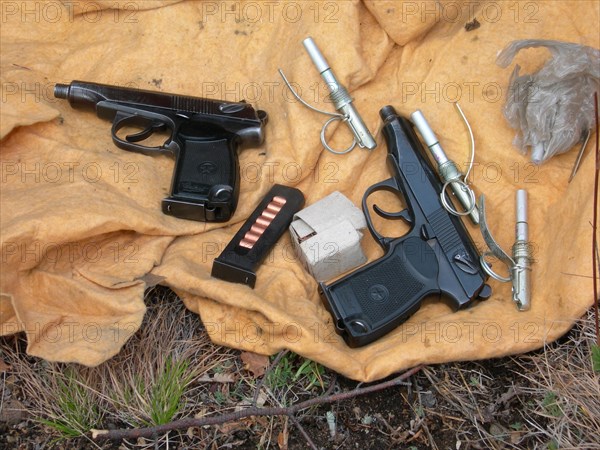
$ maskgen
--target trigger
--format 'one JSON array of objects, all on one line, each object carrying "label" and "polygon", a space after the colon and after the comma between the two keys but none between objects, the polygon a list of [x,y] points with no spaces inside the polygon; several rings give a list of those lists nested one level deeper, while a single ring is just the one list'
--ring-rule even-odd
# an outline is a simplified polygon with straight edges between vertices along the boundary
[{"label": "trigger", "polygon": [[137,133],[132,134],[125,137],[128,142],[139,142],[144,140],[151,136],[154,133],[158,131],[163,131],[166,127],[165,123],[153,123],[143,130]]},{"label": "trigger", "polygon": [[373,208],[376,213],[383,218],[391,220],[402,219],[409,224],[412,224],[412,218],[410,217],[408,209],[404,209],[398,212],[393,213],[385,211],[379,207],[374,203]]}]

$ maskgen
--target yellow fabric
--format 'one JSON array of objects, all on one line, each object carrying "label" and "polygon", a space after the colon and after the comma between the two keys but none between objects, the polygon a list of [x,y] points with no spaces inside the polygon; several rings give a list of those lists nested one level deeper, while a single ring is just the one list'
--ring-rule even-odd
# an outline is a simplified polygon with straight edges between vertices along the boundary
[{"label": "yellow fabric", "polygon": [[[96,365],[113,356],[140,325],[144,312],[143,289],[158,282],[172,287],[201,318],[214,342],[268,355],[286,347],[354,379],[371,381],[416,364],[484,358],[530,351],[564,334],[591,303],[591,239],[593,158],[589,149],[575,181],[567,183],[576,152],[559,156],[536,168],[510,144],[515,134],[501,115],[511,70],[495,66],[496,55],[512,39],[538,38],[564,40],[598,47],[599,2],[416,2],[412,1],[268,2],[107,2],[2,2],[1,53],[2,271],[0,305],[1,334],[26,331],[29,353],[46,359]],[[343,84],[350,90],[369,129],[379,131],[378,109],[390,103],[403,115],[421,108],[452,158],[464,167],[468,157],[468,136],[451,102],[459,100],[474,129],[478,152],[472,179],[477,192],[487,195],[488,219],[496,238],[507,250],[514,241],[514,193],[519,187],[529,190],[530,235],[535,247],[532,310],[519,313],[511,300],[510,285],[491,280],[493,298],[455,314],[446,303],[429,299],[408,322],[377,342],[359,349],[349,349],[337,335],[318,295],[316,283],[294,257],[287,234],[260,268],[255,289],[210,278],[211,264],[274,182],[300,187],[310,204],[337,189],[359,205],[365,188],[388,177],[385,142],[378,131],[375,151],[359,149],[341,157],[322,150],[318,135],[323,118],[291,99],[276,71],[281,67],[309,102],[330,110],[324,86],[300,42],[311,35]],[[90,113],[77,112],[52,96],[52,84],[75,79],[227,100],[247,100],[270,114],[265,145],[240,152],[242,174],[239,207],[229,224],[204,224],[162,215],[159,202],[168,192],[174,162],[166,156],[154,157],[122,151],[111,144],[110,125]],[[528,50],[516,58],[526,72],[538,69],[549,55],[544,50]],[[332,134],[331,145],[342,149],[350,138],[347,130],[339,126]],[[363,240],[370,261],[383,253],[368,235]],[[390,236],[406,231],[397,222],[377,223]],[[463,26],[475,16],[481,27],[467,33]],[[479,230],[468,224],[473,238],[482,246]]]}]

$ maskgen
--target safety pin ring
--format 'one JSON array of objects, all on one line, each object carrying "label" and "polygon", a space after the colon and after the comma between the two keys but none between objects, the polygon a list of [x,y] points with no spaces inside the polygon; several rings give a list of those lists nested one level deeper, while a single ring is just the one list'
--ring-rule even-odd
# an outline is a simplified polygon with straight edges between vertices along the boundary
[{"label": "safety pin ring", "polygon": [[[467,183],[459,178],[449,180],[444,183],[443,188],[440,194],[440,198],[443,206],[450,214],[457,216],[465,216],[470,214],[475,209],[476,205],[476,201],[474,191],[469,187]],[[461,189],[469,195],[470,206],[467,210],[460,212],[449,203],[446,198],[445,192],[448,187],[451,183],[455,183],[459,184]]]},{"label": "safety pin ring", "polygon": [[354,138],[352,143],[349,147],[344,150],[340,151],[334,149],[329,146],[326,140],[326,136],[325,136],[327,128],[331,122],[338,120],[343,122],[348,120],[348,117],[340,114],[332,117],[325,122],[321,130],[320,136],[321,142],[325,148],[329,151],[334,154],[341,155],[348,153],[353,150],[357,143],[356,138]]},{"label": "safety pin ring", "polygon": [[485,258],[488,256],[496,256],[491,252],[483,252],[480,258],[480,264],[483,270],[491,277],[501,282],[512,282],[512,277],[505,277],[500,275],[493,271],[491,267]]},{"label": "safety pin ring", "polygon": [[326,130],[330,123],[334,121],[339,120],[343,122],[348,120],[348,116],[338,113],[333,113],[316,108],[309,104],[303,99],[300,96],[291,85],[281,69],[277,69],[284,82],[295,98],[308,108],[319,113],[330,116],[330,119],[327,120],[322,127],[320,136],[321,142],[326,149],[332,153],[340,155],[345,154],[353,150],[357,143],[356,138],[353,139],[351,146],[344,150],[338,151],[330,147],[327,142],[325,136]]}]

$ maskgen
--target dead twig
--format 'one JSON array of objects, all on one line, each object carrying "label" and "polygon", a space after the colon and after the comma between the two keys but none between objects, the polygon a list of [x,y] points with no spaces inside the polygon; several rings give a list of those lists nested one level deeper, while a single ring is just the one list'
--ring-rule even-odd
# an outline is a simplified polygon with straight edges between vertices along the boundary
[{"label": "dead twig", "polygon": [[399,385],[404,380],[420,371],[423,366],[418,366],[405,372],[401,375],[391,380],[363,388],[337,394],[320,396],[286,407],[257,407],[253,406],[243,410],[216,416],[196,418],[191,417],[178,420],[158,426],[143,428],[107,430],[91,430],[93,440],[119,440],[126,439],[147,438],[173,430],[221,424],[232,421],[236,421],[253,416],[286,416],[290,417],[302,410],[313,406],[345,400]]},{"label": "dead twig", "polygon": [[290,417],[292,421],[304,438],[307,443],[308,446],[313,450],[318,450],[318,448],[313,441],[304,428],[299,422],[295,416],[290,416]]},{"label": "dead twig", "polygon": [[597,239],[598,198],[600,170],[599,128],[598,113],[598,92],[594,92],[595,117],[596,135],[596,158],[594,184],[594,195],[593,218],[593,234],[592,255],[593,277],[594,301],[594,309],[596,340],[596,344],[600,346],[600,334],[599,311],[599,303],[597,283],[597,267],[596,263]]}]

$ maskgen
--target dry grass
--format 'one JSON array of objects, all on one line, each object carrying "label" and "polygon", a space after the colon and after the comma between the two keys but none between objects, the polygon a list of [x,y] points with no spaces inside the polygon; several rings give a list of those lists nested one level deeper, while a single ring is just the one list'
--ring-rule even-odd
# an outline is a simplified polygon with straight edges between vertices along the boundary
[{"label": "dry grass", "polygon": [[[531,412],[531,417],[524,418],[528,423],[531,430],[536,433],[541,440],[549,442],[549,448],[572,449],[600,449],[600,373],[592,371],[591,347],[595,341],[592,316],[590,312],[587,318],[579,322],[570,334],[567,342],[562,345],[551,344],[543,353],[514,359],[515,363],[519,366],[521,376],[528,380],[531,386],[523,391],[543,397],[542,402],[535,405]],[[540,420],[545,422],[545,426],[540,426]]]},{"label": "dry grass", "polygon": [[[4,347],[2,351],[19,380],[19,386],[30,405],[30,413],[55,432],[56,437],[72,437],[86,433],[92,428],[135,427],[155,424],[181,417],[221,409],[213,391],[215,385],[197,381],[214,373],[237,372],[240,368],[236,366],[237,352],[213,345],[202,330],[198,317],[185,309],[174,294],[165,290],[156,290],[151,298],[148,312],[140,330],[127,343],[117,356],[95,368],[88,368],[77,365],[50,363],[23,355],[17,346],[11,349]],[[157,437],[157,441],[166,440],[170,437]],[[144,447],[145,442],[137,442],[136,446]]]},{"label": "dry grass", "polygon": [[[118,355],[98,367],[89,368],[73,364],[51,363],[25,355],[23,336],[0,340],[0,358],[10,365],[10,374],[18,380],[13,383],[19,391],[22,402],[41,433],[52,432],[48,442],[59,442],[62,448],[81,447],[113,448],[109,445],[100,446],[89,439],[89,429],[102,429],[153,426],[183,417],[199,417],[219,414],[246,407],[253,401],[258,380],[244,368],[238,351],[215,345],[211,343],[197,315],[187,310],[172,291],[158,287],[147,295],[148,310],[141,328],[126,344]],[[158,445],[166,448],[226,446],[233,447],[249,439],[266,449],[276,443],[281,430],[287,427],[287,419],[258,417],[254,420],[171,433],[148,440],[140,439],[135,442],[125,442],[118,448],[154,448]],[[305,399],[322,391],[325,385],[322,367],[290,352],[263,383],[257,402],[259,406],[281,406]],[[4,381],[0,376],[0,400],[4,399]]]},{"label": "dry grass", "polygon": [[[210,342],[197,316],[186,310],[174,294],[164,288],[151,291],[148,300],[148,313],[141,328],[117,356],[96,368],[50,363],[24,355],[21,336],[0,340],[2,359],[12,367],[0,374],[0,414],[6,398],[17,397],[29,414],[18,436],[18,426],[1,430],[18,437],[13,448],[34,448],[33,441],[41,448],[59,439],[58,448],[170,448],[306,448],[305,433],[323,448],[348,448],[465,449],[489,448],[600,449],[600,379],[591,367],[590,348],[594,341],[592,314],[580,321],[567,336],[539,351],[516,357],[487,361],[446,364],[426,368],[405,386],[370,397],[312,409],[290,420],[284,417],[257,417],[219,426],[188,429],[138,441],[99,445],[87,437],[91,428],[135,427],[151,425],[179,418],[215,415],[246,407],[254,402],[261,406],[287,406],[329,391],[353,389],[357,383],[335,377],[331,372],[290,352],[281,354],[272,370],[262,379],[245,370],[238,351],[216,346]],[[0,436],[0,447],[8,443]]]},{"label": "dry grass", "polygon": [[455,430],[457,443],[462,448],[503,448],[585,449],[600,449],[600,374],[592,370],[591,348],[595,341],[592,311],[586,317],[580,320],[566,336],[540,350],[529,354],[485,362],[471,363],[456,363],[428,369],[423,372],[431,383],[431,387],[445,400],[445,407],[427,411],[428,414],[436,414],[445,418],[448,427]]}]

